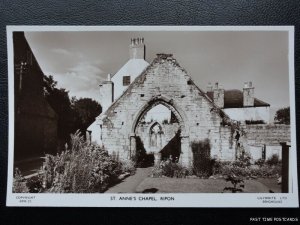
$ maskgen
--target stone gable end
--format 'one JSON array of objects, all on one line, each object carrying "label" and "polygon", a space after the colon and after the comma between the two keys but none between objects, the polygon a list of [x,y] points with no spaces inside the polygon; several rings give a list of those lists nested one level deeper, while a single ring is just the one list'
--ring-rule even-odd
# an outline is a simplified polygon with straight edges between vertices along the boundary
[{"label": "stone gable end", "polygon": [[[222,126],[223,118],[227,116],[211,102],[207,97],[194,83],[191,78],[187,73],[177,62],[171,55],[159,54],[140,76],[136,78],[126,91],[113,104],[103,115],[102,134],[102,141],[104,146],[109,152],[117,154],[122,158],[128,158],[132,157],[133,149],[130,137],[135,135],[135,128],[140,118],[149,110],[157,104],[162,104],[169,108],[176,116],[179,121],[181,132],[181,144],[182,158],[187,164],[191,162],[192,156],[191,144],[194,142],[209,140],[211,151],[211,156],[216,156],[219,158],[227,158],[231,160],[234,155],[232,146],[230,146],[230,128]],[[227,149],[227,151],[222,153],[222,149]]]}]

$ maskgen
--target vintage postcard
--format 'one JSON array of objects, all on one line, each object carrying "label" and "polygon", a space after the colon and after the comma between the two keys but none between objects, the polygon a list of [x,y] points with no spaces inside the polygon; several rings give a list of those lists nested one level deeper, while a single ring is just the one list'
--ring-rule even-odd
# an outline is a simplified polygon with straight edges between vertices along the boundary
[{"label": "vintage postcard", "polygon": [[289,26],[60,26],[7,26],[9,88],[9,161],[7,191],[7,206],[130,207],[298,207],[297,155],[296,140],[294,74],[294,27]]}]

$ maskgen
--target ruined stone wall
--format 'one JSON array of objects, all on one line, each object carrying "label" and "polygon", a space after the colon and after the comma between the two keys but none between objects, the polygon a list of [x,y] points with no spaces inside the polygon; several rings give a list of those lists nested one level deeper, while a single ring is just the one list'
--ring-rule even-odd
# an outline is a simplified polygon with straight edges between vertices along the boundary
[{"label": "ruined stone wall", "polygon": [[285,125],[281,124],[269,125],[264,124],[260,125],[247,125],[245,126],[245,130],[248,142],[248,145],[253,145],[260,146],[265,144],[270,146],[272,145],[277,146],[275,145],[280,145],[280,142],[284,142],[291,141],[290,130],[290,125]]},{"label": "ruined stone wall", "polygon": [[[128,158],[130,155],[130,136],[135,134],[134,127],[142,112],[149,109],[158,102],[163,104],[172,110],[179,119],[179,123],[181,128],[182,158],[186,164],[192,162],[192,154],[190,146],[193,141],[202,141],[209,138],[211,149],[211,154],[220,157],[231,157],[232,153],[229,147],[230,143],[229,137],[231,136],[229,127],[225,127],[221,128],[222,119],[223,115],[197,86],[193,82],[184,69],[180,67],[174,58],[169,55],[159,55],[145,71],[136,79],[119,99],[106,112],[103,120],[102,135],[104,147],[110,152],[116,152],[122,158]],[[223,152],[228,150],[230,153]]]},{"label": "ruined stone wall", "polygon": [[280,142],[291,142],[290,129],[290,125],[286,125],[278,124],[277,125],[271,124],[267,125],[263,124],[261,125],[246,125],[242,127],[246,133],[243,141],[243,145],[246,151],[250,153],[251,156],[254,161],[263,158],[267,159],[271,157],[275,154],[281,159],[282,155]]},{"label": "ruined stone wall", "polygon": [[[150,124],[139,124],[137,128],[136,135],[139,136],[143,144],[146,151],[147,152],[153,152],[157,150],[158,149],[151,148],[150,143],[150,132],[149,134],[150,127],[152,123]],[[175,123],[171,124],[161,124],[163,133],[161,135],[162,146],[161,147],[159,150],[160,150],[167,145],[170,140],[174,137],[179,129],[179,125],[178,123]]]}]

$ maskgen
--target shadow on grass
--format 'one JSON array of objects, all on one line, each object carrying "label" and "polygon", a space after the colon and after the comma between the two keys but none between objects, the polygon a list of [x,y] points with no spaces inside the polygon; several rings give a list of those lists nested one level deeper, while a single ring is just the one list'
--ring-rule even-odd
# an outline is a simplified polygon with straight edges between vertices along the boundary
[{"label": "shadow on grass", "polygon": [[146,189],[141,192],[143,193],[155,193],[159,190],[156,188],[148,188],[150,189]]}]

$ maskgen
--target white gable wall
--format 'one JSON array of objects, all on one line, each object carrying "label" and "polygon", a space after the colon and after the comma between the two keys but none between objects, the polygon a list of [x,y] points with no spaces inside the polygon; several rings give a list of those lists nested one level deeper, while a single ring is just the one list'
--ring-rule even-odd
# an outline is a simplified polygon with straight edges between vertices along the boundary
[{"label": "white gable wall", "polygon": [[238,121],[253,120],[251,121],[262,120],[268,124],[270,121],[270,107],[268,106],[266,107],[254,107],[234,108],[226,108],[222,110],[232,119]]},{"label": "white gable wall", "polygon": [[143,59],[130,59],[111,79],[114,84],[114,100],[118,99],[128,87],[129,86],[123,86],[123,76],[130,76],[130,83],[132,83],[135,79],[137,77],[144,71],[149,64],[148,62]]},{"label": "white gable wall", "polygon": [[[112,101],[110,99],[111,97],[111,92],[111,91],[115,92],[113,94],[114,98],[113,101],[115,101],[126,91],[129,86],[123,86],[123,76],[130,76],[130,83],[131,83],[148,67],[149,63],[143,59],[131,59],[110,79],[113,83],[113,89],[111,89],[112,86],[107,87],[106,85],[104,90],[101,92],[103,96],[102,97],[103,101],[99,103],[102,105],[103,111],[101,115],[108,109],[111,104],[105,104]],[[91,133],[91,141],[100,145],[102,144],[100,137],[101,136],[100,121],[98,117],[94,123],[89,126],[87,130],[92,132]],[[105,94],[104,91],[106,91],[110,92],[110,93],[107,93],[107,98],[105,98]],[[104,88],[103,85],[102,88]]]}]

